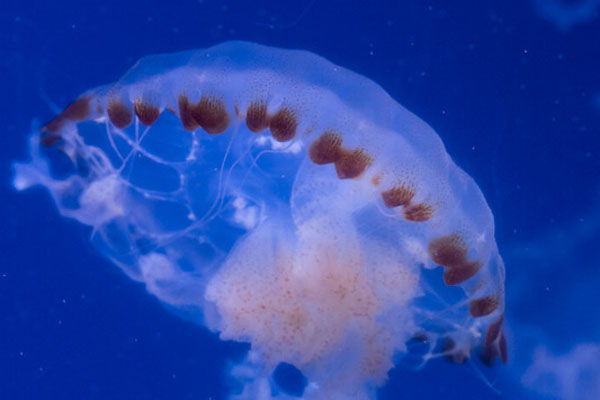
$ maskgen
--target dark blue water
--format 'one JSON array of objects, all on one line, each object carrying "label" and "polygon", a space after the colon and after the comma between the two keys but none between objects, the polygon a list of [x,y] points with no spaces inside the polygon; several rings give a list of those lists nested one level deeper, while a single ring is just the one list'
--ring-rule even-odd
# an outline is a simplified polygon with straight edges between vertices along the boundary
[{"label": "dark blue water", "polygon": [[[380,399],[536,399],[550,394],[563,399],[591,399],[600,396],[600,342],[600,252],[600,22],[597,1],[585,1],[580,21],[549,18],[539,4],[563,4],[559,1],[458,1],[449,6],[447,1],[181,1],[25,2],[10,0],[0,4],[0,132],[0,399],[223,399],[233,385],[224,372],[230,360],[239,360],[247,349],[245,344],[224,343],[203,328],[178,318],[96,253],[88,242],[89,230],[58,215],[47,193],[39,188],[18,194],[11,188],[11,162],[26,158],[26,137],[34,120],[46,121],[85,89],[116,80],[142,55],[210,46],[229,39],[243,39],[270,45],[310,50],[376,81],[407,108],[425,120],[439,133],[452,157],[478,182],[495,216],[497,240],[507,266],[507,320],[510,363],[483,370],[483,377],[473,367],[434,361],[419,373],[395,368],[386,387],[380,389]],[[572,8],[584,1],[563,1]]]}]

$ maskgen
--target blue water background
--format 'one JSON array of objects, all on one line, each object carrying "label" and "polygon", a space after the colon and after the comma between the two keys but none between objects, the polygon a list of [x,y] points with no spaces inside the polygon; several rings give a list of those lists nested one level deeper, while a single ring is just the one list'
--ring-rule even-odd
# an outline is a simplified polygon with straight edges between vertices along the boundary
[{"label": "blue water background", "polygon": [[531,361],[533,348],[541,344],[560,355],[582,342],[600,343],[600,255],[600,25],[593,8],[589,18],[578,24],[558,24],[544,17],[531,1],[318,1],[70,1],[3,1],[0,5],[0,345],[0,399],[223,399],[232,385],[224,372],[230,360],[240,359],[248,347],[242,343],[224,343],[205,329],[176,317],[104,259],[88,243],[89,229],[59,216],[47,193],[39,188],[18,194],[10,187],[12,161],[26,159],[26,137],[34,123],[44,122],[86,89],[118,79],[140,56],[209,46],[229,39],[243,39],[270,45],[310,50],[378,82],[397,100],[430,124],[441,136],[450,154],[480,185],[496,218],[496,237],[507,266],[507,328],[510,362],[506,367],[497,364],[480,377],[474,368],[435,360],[419,373],[396,368],[379,399],[537,399],[535,391],[523,388],[519,377]]}]

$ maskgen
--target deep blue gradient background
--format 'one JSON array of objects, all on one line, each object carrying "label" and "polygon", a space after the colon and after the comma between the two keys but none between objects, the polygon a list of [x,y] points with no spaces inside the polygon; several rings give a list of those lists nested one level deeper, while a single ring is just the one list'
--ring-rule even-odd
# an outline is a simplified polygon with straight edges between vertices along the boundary
[{"label": "deep blue gradient background", "polygon": [[600,57],[600,20],[596,19],[564,31],[542,18],[528,1],[408,1],[213,1],[30,1],[4,0],[0,6],[0,279],[0,399],[222,399],[230,389],[225,370],[229,360],[241,358],[247,345],[220,342],[215,334],[175,316],[99,256],[87,241],[89,230],[59,216],[48,195],[40,188],[17,194],[10,185],[12,161],[26,158],[26,137],[35,118],[42,122],[54,116],[53,103],[62,108],[87,88],[117,80],[140,56],[209,46],[229,39],[244,39],[269,45],[310,50],[376,81],[396,99],[436,129],[454,160],[478,181],[496,218],[496,236],[507,265],[507,321],[511,362],[506,366],[497,365],[484,372],[500,394],[496,394],[472,368],[435,361],[417,373],[398,368],[392,371],[390,383],[380,391],[380,399],[535,399],[537,395],[521,387],[520,376],[531,360],[532,346],[542,343],[554,352],[566,352],[582,341],[600,343],[599,293],[600,277]]}]

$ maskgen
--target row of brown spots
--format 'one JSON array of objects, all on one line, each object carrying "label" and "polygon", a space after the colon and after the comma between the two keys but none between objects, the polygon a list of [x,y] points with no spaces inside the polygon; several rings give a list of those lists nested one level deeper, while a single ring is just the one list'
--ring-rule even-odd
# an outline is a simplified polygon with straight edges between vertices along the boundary
[{"label": "row of brown spots", "polygon": [[90,97],[81,97],[70,104],[60,113],[43,127],[42,127],[41,132],[45,133],[41,139],[41,144],[45,146],[52,146],[59,140],[60,136],[58,133],[67,121],[83,121],[89,116],[90,108]]},{"label": "row of brown spots", "polygon": [[503,332],[501,332],[497,343],[487,346],[482,347],[480,358],[483,363],[489,366],[493,364],[495,358],[499,356],[502,362],[506,364],[508,359],[507,352],[507,346],[505,337]]},{"label": "row of brown spots", "polygon": [[267,112],[267,106],[264,102],[260,101],[256,101],[251,103],[247,110],[246,115],[246,124],[249,130],[255,133],[259,133],[266,129],[269,125],[269,118]]},{"label": "row of brown spots", "polygon": [[131,110],[120,100],[110,99],[107,105],[107,110],[108,116],[112,124],[118,128],[123,129],[130,125],[133,119],[133,115]]},{"label": "row of brown spots", "polygon": [[377,186],[381,183],[382,179],[382,175],[381,173],[377,173],[373,175],[371,179],[371,182],[373,186]]},{"label": "row of brown spots", "polygon": [[294,138],[298,124],[295,112],[287,108],[283,107],[272,116],[269,123],[269,127],[272,135],[275,139],[281,142],[289,141]]},{"label": "row of brown spots", "polygon": [[474,276],[481,268],[481,264],[475,260],[471,262],[466,262],[455,267],[450,267],[445,270],[444,275],[444,282],[449,286],[457,285]]},{"label": "row of brown spots", "polygon": [[482,348],[480,358],[485,365],[492,365],[495,358],[499,356],[503,363],[506,363],[508,358],[506,339],[501,328],[504,318],[502,315],[498,320],[489,325],[486,334]]},{"label": "row of brown spots", "polygon": [[469,309],[471,316],[476,317],[474,318],[481,317],[488,315],[494,311],[498,307],[500,300],[499,296],[495,295],[490,295],[485,297],[473,300],[470,302]]},{"label": "row of brown spots", "polygon": [[416,222],[423,222],[428,220],[432,218],[433,214],[433,206],[423,203],[419,203],[417,204],[411,204],[403,208],[403,215],[406,220]]},{"label": "row of brown spots", "polygon": [[332,131],[326,131],[311,144],[308,150],[308,155],[313,162],[318,165],[322,165],[335,162],[337,160],[342,149],[342,139],[341,135]]},{"label": "row of brown spots", "polygon": [[385,191],[381,193],[382,199],[386,207],[391,208],[408,205],[411,201],[415,194],[414,188],[401,185],[399,186],[395,186],[390,189]]},{"label": "row of brown spots", "polygon": [[160,110],[156,107],[152,105],[147,103],[143,103],[140,99],[134,102],[134,111],[139,120],[141,124],[145,126],[149,126],[153,124],[158,118],[160,114]]},{"label": "row of brown spots", "polygon": [[372,165],[372,158],[361,148],[357,148],[352,150],[348,150],[342,149],[339,157],[334,163],[337,175],[340,179],[355,178],[360,176],[368,166]]},{"label": "row of brown spots", "polygon": [[264,101],[254,101],[249,106],[246,113],[246,125],[251,132],[258,133],[263,132],[268,126],[273,137],[278,141],[283,142],[291,140],[295,137],[298,124],[296,113],[289,108],[283,107],[272,116],[268,115],[267,106]]},{"label": "row of brown spots", "polygon": [[194,106],[188,100],[187,96],[180,95],[178,98],[179,117],[185,130],[191,131],[195,130],[199,126],[191,114],[191,110]]},{"label": "row of brown spots", "polygon": [[480,263],[476,261],[468,261],[467,256],[467,251],[465,243],[459,235],[454,233],[432,240],[429,244],[429,252],[432,259],[436,264],[446,267],[444,274],[444,280],[446,284],[450,286],[459,284],[475,275],[481,267]]},{"label": "row of brown spots", "polygon": [[209,134],[218,134],[224,132],[230,124],[230,118],[223,101],[214,97],[202,96],[200,100],[192,110],[192,115],[199,125]]},{"label": "row of brown spots", "polygon": [[194,104],[184,95],[178,96],[179,116],[185,130],[192,131],[201,126],[208,134],[218,134],[224,132],[230,124],[230,118],[224,104],[220,99],[210,96],[202,96],[198,103]]},{"label": "row of brown spots", "polygon": [[403,215],[406,220],[414,222],[423,222],[432,218],[433,214],[433,206],[423,203],[412,204],[411,202],[415,195],[415,189],[412,187],[401,184],[395,186],[388,190],[382,192],[381,195],[383,202],[386,207],[391,208],[402,206],[403,208]]},{"label": "row of brown spots", "polygon": [[308,153],[309,157],[315,164],[320,165],[334,163],[336,172],[340,179],[358,178],[372,163],[374,159],[362,148],[349,149],[342,147],[342,138],[340,134],[333,131],[327,130],[309,146]]},{"label": "row of brown spots", "polygon": [[491,346],[496,340],[500,334],[502,326],[504,319],[504,314],[498,320],[490,324],[487,329],[484,341],[484,346]]}]

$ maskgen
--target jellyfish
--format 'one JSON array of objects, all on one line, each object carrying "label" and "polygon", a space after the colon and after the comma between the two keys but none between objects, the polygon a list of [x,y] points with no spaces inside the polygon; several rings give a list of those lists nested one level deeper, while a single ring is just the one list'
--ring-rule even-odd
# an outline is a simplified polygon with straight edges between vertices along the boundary
[{"label": "jellyfish", "polygon": [[15,164],[14,186],[19,191],[38,184],[48,189],[60,213],[91,228],[91,241],[104,256],[170,308],[217,332],[221,339],[250,343],[247,357],[229,372],[241,384],[232,399],[291,399],[272,376],[278,366],[286,365],[299,371],[307,383],[296,396],[306,399],[372,399],[396,361],[413,358],[417,367],[438,356],[461,363],[476,353],[486,365],[508,358],[502,326],[504,318],[504,266],[495,241],[493,216],[476,182],[452,161],[438,135],[424,122],[401,106],[374,82],[307,51],[278,49],[236,40],[205,49],[142,58],[118,82],[86,91],[29,138],[31,160]]}]

